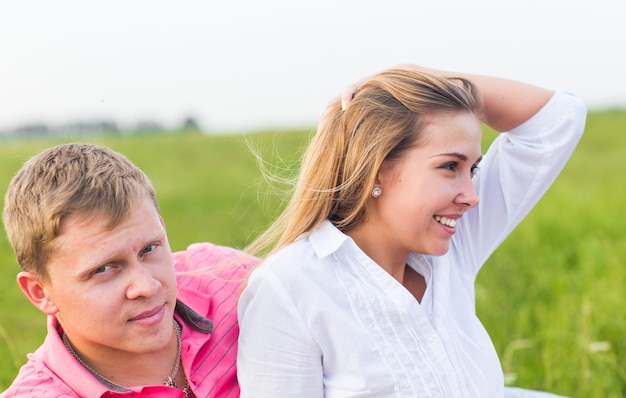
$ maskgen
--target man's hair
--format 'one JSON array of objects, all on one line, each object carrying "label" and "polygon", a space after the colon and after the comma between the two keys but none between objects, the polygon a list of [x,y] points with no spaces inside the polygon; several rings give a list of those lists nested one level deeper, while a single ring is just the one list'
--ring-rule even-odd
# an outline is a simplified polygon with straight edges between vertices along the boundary
[{"label": "man's hair", "polygon": [[150,198],[158,209],[155,191],[151,182],[143,172],[124,156],[106,147],[80,143],[69,143],[47,149],[27,161],[14,177],[10,183],[6,193],[3,215],[4,226],[20,267],[26,271],[32,272],[44,280],[49,280],[46,265],[55,251],[55,239],[59,236],[61,224],[66,216],[75,215],[89,217],[104,216],[109,218],[108,228],[113,228],[125,219],[131,208],[144,198]]}]

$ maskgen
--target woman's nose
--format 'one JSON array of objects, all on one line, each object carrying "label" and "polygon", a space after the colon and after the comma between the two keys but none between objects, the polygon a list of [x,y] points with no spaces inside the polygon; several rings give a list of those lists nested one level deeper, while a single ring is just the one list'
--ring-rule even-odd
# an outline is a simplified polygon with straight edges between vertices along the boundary
[{"label": "woman's nose", "polygon": [[468,209],[472,208],[477,206],[479,202],[479,198],[471,178],[466,178],[468,179],[464,179],[463,184],[461,190],[456,199],[457,203],[461,204]]}]

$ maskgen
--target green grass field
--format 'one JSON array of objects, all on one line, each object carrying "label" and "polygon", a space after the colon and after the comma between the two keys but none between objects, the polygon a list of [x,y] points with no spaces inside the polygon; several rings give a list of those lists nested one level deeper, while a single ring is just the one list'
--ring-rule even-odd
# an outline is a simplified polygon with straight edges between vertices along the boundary
[{"label": "green grass field", "polygon": [[[626,256],[626,215],[620,211],[626,195],[626,111],[590,112],[585,136],[562,174],[540,203],[488,261],[477,282],[477,310],[494,341],[510,384],[576,397],[626,397],[626,312],[622,303],[625,299],[626,273],[622,265]],[[12,176],[25,160],[42,149],[61,142],[84,141],[107,145],[125,154],[149,175],[155,185],[173,250],[182,250],[190,243],[202,240],[241,248],[262,230],[288,197],[284,192],[268,185],[261,176],[254,156],[249,149],[249,143],[279,169],[293,169],[313,129],[287,132],[259,132],[247,135],[205,135],[187,132],[176,132],[134,135],[84,136],[0,140],[0,184],[3,192]],[[25,360],[25,355],[40,345],[45,333],[45,317],[31,306],[14,282],[18,267],[3,232],[0,238],[0,391],[8,386]]]}]

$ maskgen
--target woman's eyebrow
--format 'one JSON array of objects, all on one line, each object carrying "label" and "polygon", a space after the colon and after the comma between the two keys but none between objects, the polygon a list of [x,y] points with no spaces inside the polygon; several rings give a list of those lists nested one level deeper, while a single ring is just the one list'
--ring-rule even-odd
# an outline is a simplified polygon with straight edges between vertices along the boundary
[{"label": "woman's eyebrow", "polygon": [[[435,157],[444,157],[442,156],[449,157],[454,157],[462,161],[467,161],[468,157],[464,154],[456,152],[453,152],[449,153],[444,153],[432,156]],[[483,155],[479,156],[475,163],[478,163],[482,161],[483,157]]]},{"label": "woman's eyebrow", "polygon": [[431,156],[434,157],[454,157],[458,159],[463,161],[467,161],[467,156],[461,153],[455,152],[451,152],[453,153],[443,153]]}]

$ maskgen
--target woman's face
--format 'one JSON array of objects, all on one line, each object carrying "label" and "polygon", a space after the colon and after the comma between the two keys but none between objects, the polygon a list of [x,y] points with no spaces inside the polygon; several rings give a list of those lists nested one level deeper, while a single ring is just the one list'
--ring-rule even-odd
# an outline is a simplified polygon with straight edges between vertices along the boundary
[{"label": "woman's face", "polygon": [[[477,117],[469,112],[452,114],[440,114],[432,117],[424,129],[419,144],[407,151],[398,159],[384,161],[379,171],[376,185],[383,189],[379,198],[369,198],[366,221],[358,229],[357,235],[367,233],[369,237],[361,240],[363,245],[371,246],[369,254],[367,247],[360,247],[376,261],[404,261],[410,251],[430,255],[441,255],[447,252],[450,239],[455,232],[455,225],[464,212],[478,204],[478,197],[471,180],[481,159],[481,125]],[[362,245],[357,237],[357,244]]]}]

